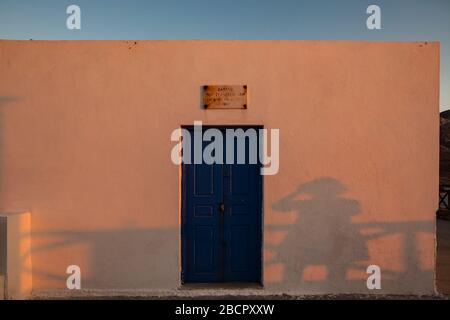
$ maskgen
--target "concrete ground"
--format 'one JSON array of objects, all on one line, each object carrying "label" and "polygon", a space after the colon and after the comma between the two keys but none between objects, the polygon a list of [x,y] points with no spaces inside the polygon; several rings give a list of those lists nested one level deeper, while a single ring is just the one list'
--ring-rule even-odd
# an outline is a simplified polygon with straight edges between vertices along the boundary
[{"label": "concrete ground", "polygon": [[450,295],[450,220],[437,219],[437,250],[436,273],[436,283],[438,292],[446,295]]},{"label": "concrete ground", "polygon": [[178,296],[163,296],[141,295],[137,296],[129,295],[123,295],[105,296],[99,295],[79,296],[75,295],[68,297],[48,297],[36,296],[31,299],[36,300],[450,300],[450,296],[441,294],[437,295],[428,295],[424,296],[412,295],[373,295],[351,294],[325,295],[304,295],[300,296],[288,295],[222,295]]}]

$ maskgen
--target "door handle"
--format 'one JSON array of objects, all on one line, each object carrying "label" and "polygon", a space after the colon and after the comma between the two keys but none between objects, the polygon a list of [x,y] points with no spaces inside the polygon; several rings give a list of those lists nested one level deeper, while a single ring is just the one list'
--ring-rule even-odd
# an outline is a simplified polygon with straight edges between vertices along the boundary
[{"label": "door handle", "polygon": [[224,202],[221,202],[219,206],[219,210],[222,215],[225,213],[225,206]]}]

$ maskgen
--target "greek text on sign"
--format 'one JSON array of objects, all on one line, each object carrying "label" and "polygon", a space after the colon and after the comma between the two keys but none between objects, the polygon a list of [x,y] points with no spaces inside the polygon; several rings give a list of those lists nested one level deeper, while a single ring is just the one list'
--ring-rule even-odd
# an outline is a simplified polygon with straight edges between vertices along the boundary
[{"label": "greek text on sign", "polygon": [[203,98],[204,109],[247,109],[247,85],[215,85],[209,86],[204,86]]}]

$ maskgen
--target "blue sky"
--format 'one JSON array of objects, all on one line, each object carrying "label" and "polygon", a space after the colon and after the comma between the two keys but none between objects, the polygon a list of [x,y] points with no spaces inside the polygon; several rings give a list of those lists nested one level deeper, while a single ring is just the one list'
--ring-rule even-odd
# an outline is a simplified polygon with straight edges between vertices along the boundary
[{"label": "blue sky", "polygon": [[[387,40],[424,40],[441,42],[441,110],[450,109],[450,0],[268,0],[98,0],[0,0],[0,38],[5,39],[138,39],[296,39]],[[371,4],[380,5],[382,12],[382,30],[371,31],[366,28],[366,9]],[[67,30],[66,25],[66,7],[71,4],[75,4],[81,7],[82,30]]]}]

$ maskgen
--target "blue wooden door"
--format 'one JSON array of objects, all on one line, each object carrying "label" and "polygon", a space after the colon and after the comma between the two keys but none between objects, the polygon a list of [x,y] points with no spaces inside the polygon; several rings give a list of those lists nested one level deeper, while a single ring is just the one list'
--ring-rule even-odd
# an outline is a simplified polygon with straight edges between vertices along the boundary
[{"label": "blue wooden door", "polygon": [[[183,192],[182,205],[182,277],[184,282],[260,282],[261,274],[261,207],[262,181],[260,173],[260,164],[250,164],[248,156],[249,143],[247,139],[246,144],[246,164],[240,164],[214,164],[183,164],[182,175]],[[225,127],[219,127],[223,133],[225,145]],[[235,158],[237,153],[237,144],[235,144]],[[224,147],[224,159],[226,159],[226,148]],[[203,148],[210,142],[204,142]],[[192,154],[195,147],[192,142]]]}]

